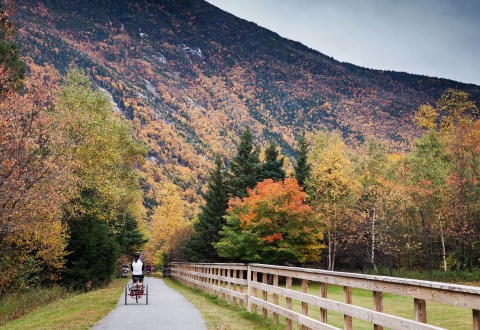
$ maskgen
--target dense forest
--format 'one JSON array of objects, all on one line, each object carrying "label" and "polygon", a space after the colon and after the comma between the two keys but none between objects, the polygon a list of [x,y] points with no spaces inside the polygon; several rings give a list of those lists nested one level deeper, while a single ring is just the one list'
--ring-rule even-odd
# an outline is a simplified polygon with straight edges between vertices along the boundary
[{"label": "dense forest", "polygon": [[366,69],[343,63],[224,12],[203,1],[115,1],[18,0],[15,7],[1,8],[0,25],[0,246],[0,296],[19,289],[56,283],[79,289],[106,284],[137,249],[142,251],[145,259],[159,266],[166,258],[177,260],[259,262],[349,270],[379,269],[469,270],[480,266],[480,170],[480,122],[477,117],[480,87],[437,78]]}]

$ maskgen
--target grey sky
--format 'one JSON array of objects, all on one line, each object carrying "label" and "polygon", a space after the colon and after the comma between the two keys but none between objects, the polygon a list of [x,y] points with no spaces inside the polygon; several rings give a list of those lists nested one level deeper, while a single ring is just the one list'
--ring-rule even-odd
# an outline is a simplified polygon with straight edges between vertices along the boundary
[{"label": "grey sky", "polygon": [[241,18],[254,22],[279,34],[284,37],[301,42],[306,45],[338,60],[370,68],[396,70],[447,78],[480,85],[480,0],[316,0],[206,0],[212,4]]}]

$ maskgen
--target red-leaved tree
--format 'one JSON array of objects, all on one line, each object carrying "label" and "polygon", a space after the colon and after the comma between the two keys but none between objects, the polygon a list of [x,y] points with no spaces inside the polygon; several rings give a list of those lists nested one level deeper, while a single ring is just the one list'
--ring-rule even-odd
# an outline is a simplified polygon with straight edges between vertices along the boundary
[{"label": "red-leaved tree", "polygon": [[306,194],[294,178],[288,178],[283,181],[275,181],[268,179],[260,183],[252,190],[248,190],[248,196],[243,199],[230,200],[230,205],[226,219],[227,223],[222,232],[223,237],[216,247],[220,255],[229,259],[250,262],[258,262],[282,264],[293,264],[318,261],[320,255],[322,234],[318,223],[312,213],[311,207],[305,203]]}]

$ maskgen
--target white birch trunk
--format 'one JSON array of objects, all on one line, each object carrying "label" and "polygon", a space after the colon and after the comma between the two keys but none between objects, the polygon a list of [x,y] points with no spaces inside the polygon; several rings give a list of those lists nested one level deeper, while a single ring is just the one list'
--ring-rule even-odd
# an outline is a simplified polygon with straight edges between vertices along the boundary
[{"label": "white birch trunk", "polygon": [[375,272],[377,272],[377,269],[375,261],[375,223],[376,213],[376,209],[374,206],[373,210],[372,219],[372,245],[371,258],[371,262],[374,268]]},{"label": "white birch trunk", "polygon": [[446,255],[445,244],[443,230],[442,224],[441,220],[440,215],[438,216],[440,227],[441,238],[442,246],[442,255],[444,268],[444,272],[447,272],[447,270]]},{"label": "white birch trunk", "polygon": [[328,270],[331,270],[332,260],[332,247],[331,236],[330,231],[327,232],[328,240]]},{"label": "white birch trunk", "polygon": [[331,271],[334,271],[335,264],[336,252],[336,235],[333,235],[333,240],[334,242],[333,247],[332,260],[332,264]]}]

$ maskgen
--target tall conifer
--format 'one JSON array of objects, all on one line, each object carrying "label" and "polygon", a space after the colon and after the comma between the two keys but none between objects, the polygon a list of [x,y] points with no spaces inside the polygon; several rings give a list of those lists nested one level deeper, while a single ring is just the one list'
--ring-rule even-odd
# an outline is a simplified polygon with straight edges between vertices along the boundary
[{"label": "tall conifer", "polygon": [[247,195],[246,190],[248,188],[253,188],[261,178],[261,166],[259,158],[259,153],[253,142],[253,136],[250,127],[247,128],[241,137],[240,143],[238,147],[236,156],[233,159],[231,163],[229,177],[229,185],[232,196],[237,197],[244,197]]},{"label": "tall conifer", "polygon": [[191,261],[203,262],[210,261],[218,261],[219,257],[213,245],[220,240],[219,232],[224,224],[223,216],[225,215],[228,204],[228,197],[227,188],[222,167],[222,160],[218,154],[215,160],[215,166],[210,175],[207,192],[205,196],[205,205],[201,207],[201,212],[198,221],[194,225],[195,231],[187,243],[184,252],[187,259]]},{"label": "tall conifer", "polygon": [[295,172],[295,176],[300,186],[304,187],[306,180],[310,177],[311,167],[307,161],[309,148],[309,144],[305,137],[305,131],[303,131],[302,134],[298,140],[298,145],[296,151],[294,170]]},{"label": "tall conifer", "polygon": [[277,149],[278,145],[272,140],[265,151],[265,162],[262,166],[262,179],[271,179],[275,181],[283,180],[286,175],[285,171],[283,168],[284,161],[284,157],[282,155],[279,159],[280,154]]}]

